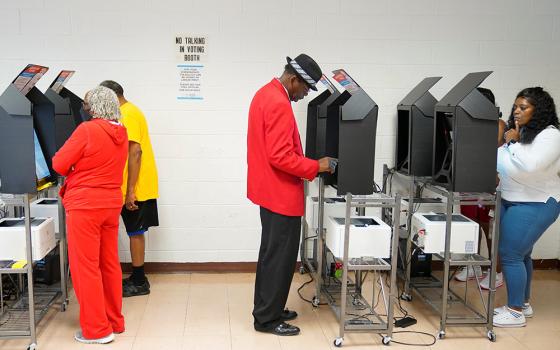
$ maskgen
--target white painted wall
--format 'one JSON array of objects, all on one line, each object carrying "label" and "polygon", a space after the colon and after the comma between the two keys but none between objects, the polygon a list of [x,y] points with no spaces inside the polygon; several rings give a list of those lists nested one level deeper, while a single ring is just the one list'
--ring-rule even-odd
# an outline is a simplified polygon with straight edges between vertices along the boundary
[{"label": "white painted wall", "polygon": [[[377,144],[376,177],[379,182],[383,163],[392,164],[395,138],[396,103],[425,76],[440,75],[444,77],[431,91],[439,99],[469,71],[495,70],[484,84],[495,92],[499,105],[508,110],[516,93],[524,87],[540,84],[560,102],[560,2],[553,0],[418,0],[414,1],[396,0],[122,0],[118,1],[48,0],[0,1],[0,80],[5,87],[26,63],[45,64],[52,69],[39,85],[43,91],[60,69],[75,69],[77,73],[67,87],[81,95],[104,79],[115,79],[123,84],[128,98],[142,108],[148,119],[160,174],[161,197],[159,201],[161,226],[148,234],[147,261],[256,261],[260,232],[258,209],[245,199],[245,139],[247,110],[254,92],[282,70],[286,56],[306,52],[317,60],[325,72],[344,67],[370,94],[380,106]],[[205,101],[176,101],[175,34],[207,34],[209,58],[204,77]],[[547,233],[535,247],[535,258],[556,258],[560,256],[560,240],[557,226]],[[305,131],[305,101],[294,106],[302,135]],[[128,258],[123,243],[122,256]]]}]

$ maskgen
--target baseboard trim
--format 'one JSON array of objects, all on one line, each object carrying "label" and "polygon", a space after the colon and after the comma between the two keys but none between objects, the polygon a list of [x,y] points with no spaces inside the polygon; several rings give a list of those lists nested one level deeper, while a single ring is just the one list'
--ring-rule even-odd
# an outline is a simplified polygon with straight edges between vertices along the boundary
[{"label": "baseboard trim", "polygon": [[[145,271],[148,273],[182,273],[195,272],[218,273],[252,273],[256,271],[256,262],[215,262],[193,263],[152,262],[145,263]],[[549,270],[556,269],[560,270],[560,259],[537,259],[533,261],[534,269],[543,270]],[[432,270],[443,270],[443,263],[440,261],[432,261]],[[132,267],[130,263],[121,263],[123,272],[128,273],[132,271]],[[299,270],[300,263],[298,262],[295,271]]]},{"label": "baseboard trim", "polygon": [[[234,273],[241,273],[256,272],[256,262],[215,262],[193,263],[183,263],[161,262],[147,262],[145,265],[145,272],[150,273],[175,273],[196,272],[219,273],[229,272]],[[132,271],[132,267],[131,263],[121,263],[123,272],[127,273]]]},{"label": "baseboard trim", "polygon": [[[552,270],[556,269],[560,270],[560,260],[558,259],[533,259],[533,268],[537,270]],[[432,261],[432,269],[435,270],[443,270],[443,262],[441,261]]]}]

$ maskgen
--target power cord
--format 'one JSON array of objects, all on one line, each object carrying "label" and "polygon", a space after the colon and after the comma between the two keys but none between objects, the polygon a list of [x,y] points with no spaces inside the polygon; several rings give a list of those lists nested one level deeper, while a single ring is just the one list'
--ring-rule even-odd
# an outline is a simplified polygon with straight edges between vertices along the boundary
[{"label": "power cord", "polygon": [[6,311],[7,318],[4,321],[0,322],[0,327],[4,326],[6,324],[10,321],[11,317],[11,313],[8,311]]},{"label": "power cord", "polygon": [[[400,342],[395,340],[391,340],[391,344],[392,343],[408,346],[431,346],[435,344],[436,342],[436,337],[430,333],[418,331],[394,331],[393,334],[399,334],[403,333],[416,334],[425,335],[431,338],[432,338],[432,342],[428,344],[424,343],[410,343]],[[380,335],[383,340],[383,337],[380,333]]]},{"label": "power cord", "polygon": [[[313,275],[309,274],[310,280],[305,282],[298,288],[297,292],[300,298],[306,302],[313,304],[313,301],[306,299],[301,293],[301,291],[305,286],[314,281]],[[320,303],[317,305],[328,305],[328,303]]]}]

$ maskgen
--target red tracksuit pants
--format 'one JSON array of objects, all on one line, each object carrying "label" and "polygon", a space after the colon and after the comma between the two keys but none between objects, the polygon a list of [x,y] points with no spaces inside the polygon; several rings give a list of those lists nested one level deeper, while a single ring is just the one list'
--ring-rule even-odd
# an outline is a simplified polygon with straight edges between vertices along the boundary
[{"label": "red tracksuit pants", "polygon": [[124,318],[122,314],[122,274],[118,254],[118,234],[119,218],[121,207],[112,209],[85,209],[67,210],[66,217],[68,236],[68,247],[70,268],[74,290],[80,306],[80,324],[83,336],[88,339],[95,339],[108,336],[111,332],[124,332]]}]

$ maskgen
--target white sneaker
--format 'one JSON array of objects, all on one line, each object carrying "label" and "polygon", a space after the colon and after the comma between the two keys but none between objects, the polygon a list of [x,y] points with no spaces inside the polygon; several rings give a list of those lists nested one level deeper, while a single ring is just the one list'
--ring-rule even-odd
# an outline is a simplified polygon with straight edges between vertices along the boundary
[{"label": "white sneaker", "polygon": [[[480,283],[481,288],[487,290],[491,289],[490,288],[489,286],[490,282],[490,275],[489,273],[485,275],[485,276]],[[503,273],[497,273],[496,276],[495,288],[498,288],[504,285],[503,277]]]},{"label": "white sneaker", "polygon": [[[459,281],[464,282],[468,280],[475,279],[475,271],[478,278],[482,278],[482,271],[480,266],[476,266],[472,267],[472,266],[467,269],[467,266],[463,267],[459,273],[455,274],[455,279]],[[467,271],[468,269],[468,277],[467,275]]]},{"label": "white sneaker", "polygon": [[529,318],[533,317],[533,310],[530,304],[525,302],[522,308],[523,315],[527,318]]},{"label": "white sneaker", "polygon": [[494,315],[493,324],[496,327],[509,328],[513,328],[522,327],[526,326],[526,321],[525,317],[522,312],[519,312],[515,310],[506,307],[504,308],[497,308],[502,310],[498,314]]},{"label": "white sneaker", "polygon": [[84,337],[81,330],[76,332],[74,336],[75,340],[81,343],[88,344],[106,344],[112,342],[115,338],[113,333],[112,333],[107,336],[101,338],[93,339],[88,339]]},{"label": "white sneaker", "polygon": [[[533,310],[530,304],[528,303],[524,303],[524,305],[522,308],[522,312],[525,317],[525,318],[529,318],[533,317]],[[507,310],[507,306],[501,306],[503,307],[498,307],[494,309],[494,315],[496,315],[503,312]]]}]

